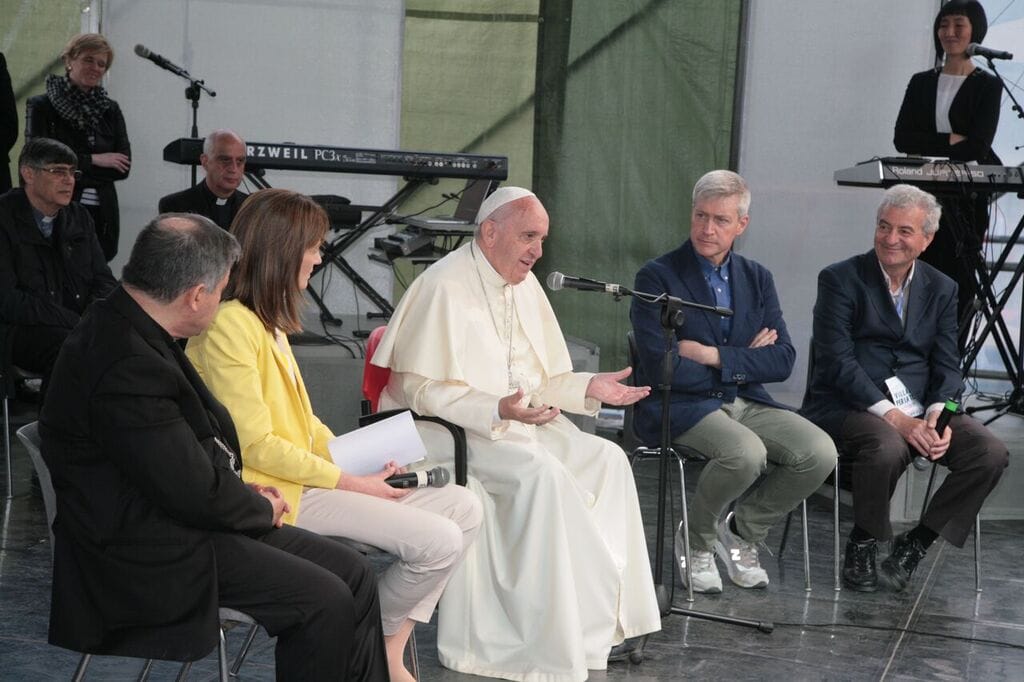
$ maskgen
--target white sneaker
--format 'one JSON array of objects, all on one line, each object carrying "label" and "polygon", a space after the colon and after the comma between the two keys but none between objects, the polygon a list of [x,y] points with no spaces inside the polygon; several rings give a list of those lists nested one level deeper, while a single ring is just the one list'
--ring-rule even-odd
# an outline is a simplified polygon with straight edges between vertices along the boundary
[{"label": "white sneaker", "polygon": [[[722,592],[722,581],[716,566],[714,552],[695,550],[691,548],[692,568],[693,591],[698,593],[717,594]],[[680,574],[684,587],[686,587],[686,567],[684,545],[680,532],[676,533],[675,540],[675,553],[680,570]]]},{"label": "white sneaker", "polygon": [[729,530],[729,522],[733,515],[731,511],[719,526],[715,545],[717,554],[725,564],[730,578],[736,585],[746,588],[762,588],[767,586],[769,582],[767,574],[759,563],[757,550],[754,544],[747,542]]}]

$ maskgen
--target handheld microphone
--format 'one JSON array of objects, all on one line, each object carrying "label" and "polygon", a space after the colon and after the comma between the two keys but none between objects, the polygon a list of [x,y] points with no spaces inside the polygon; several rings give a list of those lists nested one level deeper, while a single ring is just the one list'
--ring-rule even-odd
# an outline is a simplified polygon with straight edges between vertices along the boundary
[{"label": "handheld microphone", "polygon": [[[937,433],[941,438],[952,416],[955,415],[959,408],[958,401],[951,399],[947,399],[942,410],[939,415],[935,427]],[[922,471],[927,469],[933,461],[925,457],[918,455],[913,461],[915,468]]]},{"label": "handheld microphone", "polygon": [[569,276],[556,271],[549,274],[546,281],[548,288],[552,291],[558,291],[564,288],[569,288],[587,291],[597,291],[614,294],[620,294],[625,293],[624,288],[617,284],[611,284],[588,279]]},{"label": "handheld microphone", "polygon": [[190,78],[188,72],[160,55],[153,52],[141,44],[136,44],[134,50],[135,54],[154,63],[156,65],[175,74],[186,78]]},{"label": "handheld microphone", "polygon": [[994,49],[983,46],[977,43],[970,43],[967,48],[966,51],[969,56],[983,57],[988,59],[1013,60],[1014,58],[1013,54],[1009,52]]},{"label": "handheld microphone", "polygon": [[427,471],[420,471],[397,474],[390,476],[384,481],[392,487],[402,489],[424,487],[428,486],[433,487],[442,487],[448,484],[451,477],[450,473],[446,468],[438,466]]}]

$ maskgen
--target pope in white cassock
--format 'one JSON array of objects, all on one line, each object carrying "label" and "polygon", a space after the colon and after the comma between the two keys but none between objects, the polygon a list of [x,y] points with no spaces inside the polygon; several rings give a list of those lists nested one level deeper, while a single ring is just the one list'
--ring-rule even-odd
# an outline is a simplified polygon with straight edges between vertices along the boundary
[{"label": "pope in white cassock", "polygon": [[469,486],[484,502],[484,522],[477,540],[450,581],[439,606],[438,647],[441,664],[460,672],[530,682],[578,682],[587,678],[589,669],[605,669],[610,648],[626,639],[661,629],[634,480],[625,453],[610,441],[579,431],[560,411],[594,414],[603,403],[626,406],[648,395],[649,388],[622,385],[630,370],[595,374],[573,373],[564,338],[548,301],[531,269],[540,257],[550,221],[540,201],[528,190],[510,187],[497,190],[481,205],[476,239],[437,262],[415,280],[398,305],[372,363],[393,370],[380,404],[384,408],[408,407],[422,414],[438,416],[466,428],[469,448]]}]

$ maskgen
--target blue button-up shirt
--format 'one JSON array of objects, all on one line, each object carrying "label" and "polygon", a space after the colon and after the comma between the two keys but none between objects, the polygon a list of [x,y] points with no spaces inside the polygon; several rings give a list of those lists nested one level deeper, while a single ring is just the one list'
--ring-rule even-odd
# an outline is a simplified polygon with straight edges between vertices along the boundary
[{"label": "blue button-up shirt", "polygon": [[[730,275],[731,251],[720,266],[716,266],[699,254],[695,253],[703,275],[718,306],[732,309]],[[731,317],[721,316],[720,320],[721,330],[726,344],[728,342],[731,331]]]}]

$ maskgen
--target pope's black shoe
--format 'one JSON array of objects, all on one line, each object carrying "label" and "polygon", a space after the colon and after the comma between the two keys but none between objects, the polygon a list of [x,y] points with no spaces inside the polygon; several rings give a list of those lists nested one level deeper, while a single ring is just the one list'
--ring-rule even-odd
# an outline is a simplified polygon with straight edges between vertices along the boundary
[{"label": "pope's black shoe", "polygon": [[608,659],[608,663],[621,662],[631,660],[634,656],[637,649],[637,638],[625,640],[619,644],[612,647],[609,654]]},{"label": "pope's black shoe", "polygon": [[926,549],[915,539],[905,533],[894,537],[891,554],[883,562],[881,568],[881,578],[891,588],[897,591],[904,590],[919,563],[926,553]]},{"label": "pope's black shoe", "polygon": [[844,585],[856,591],[873,592],[877,589],[878,579],[876,568],[877,544],[875,538],[859,542],[849,540],[846,546],[842,576]]}]

